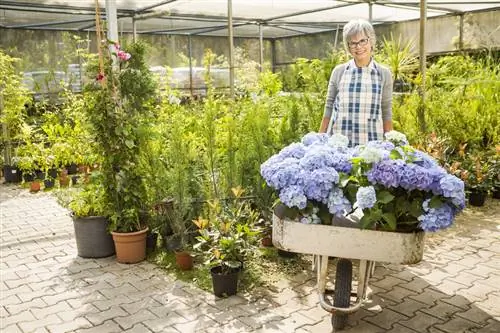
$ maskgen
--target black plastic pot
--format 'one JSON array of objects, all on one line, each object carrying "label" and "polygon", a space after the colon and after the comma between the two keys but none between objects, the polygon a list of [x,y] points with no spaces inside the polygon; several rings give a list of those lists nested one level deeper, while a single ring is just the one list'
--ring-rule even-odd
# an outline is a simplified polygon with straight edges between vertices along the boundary
[{"label": "black plastic pot", "polygon": [[22,176],[24,180],[24,182],[31,182],[36,179],[36,174],[34,172],[30,172],[28,173],[24,172],[22,175]]},{"label": "black plastic pot", "polygon": [[495,187],[492,192],[492,198],[496,199],[500,199],[500,188]]},{"label": "black plastic pot", "polygon": [[55,183],[54,179],[45,179],[44,182],[44,187],[47,188],[53,188],[55,184]]},{"label": "black plastic pot", "polygon": [[66,166],[66,167],[68,174],[68,175],[72,175],[77,174],[78,170],[78,168],[77,164],[73,163]]},{"label": "black plastic pot", "polygon": [[5,181],[8,183],[20,183],[22,180],[22,172],[16,167],[5,165],[3,169]]},{"label": "black plastic pot", "polygon": [[78,182],[78,180],[80,176],[78,175],[73,175],[72,177],[71,175],[72,185],[76,185]]},{"label": "black plastic pot", "polygon": [[469,203],[470,205],[479,207],[484,205],[487,194],[487,192],[477,191],[479,192],[471,192],[469,195]]},{"label": "black plastic pot", "polygon": [[222,266],[216,266],[211,269],[211,273],[213,285],[214,295],[218,297],[225,297],[237,294],[238,280],[238,276],[241,269],[235,269],[227,274],[222,274]]},{"label": "black plastic pot", "polygon": [[149,253],[150,252],[155,250],[157,245],[158,233],[154,232],[150,233],[148,233],[146,239],[146,249]]},{"label": "black plastic pot", "polygon": [[296,253],[283,250],[279,249],[278,250],[278,254],[280,257],[287,258],[294,258],[298,255]]},{"label": "black plastic pot", "polygon": [[73,219],[78,256],[85,258],[99,258],[111,256],[115,253],[115,246],[111,235],[108,231],[108,220],[104,217],[78,217],[72,216]]}]

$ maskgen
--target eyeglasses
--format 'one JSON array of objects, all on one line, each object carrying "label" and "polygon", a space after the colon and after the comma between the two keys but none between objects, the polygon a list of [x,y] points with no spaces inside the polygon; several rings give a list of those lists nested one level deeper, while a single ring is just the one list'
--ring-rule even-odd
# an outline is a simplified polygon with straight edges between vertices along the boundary
[{"label": "eyeglasses", "polygon": [[362,39],[357,42],[348,42],[348,47],[351,48],[356,48],[354,47],[359,46],[361,47],[366,46],[369,40],[369,38],[365,38],[363,39]]}]

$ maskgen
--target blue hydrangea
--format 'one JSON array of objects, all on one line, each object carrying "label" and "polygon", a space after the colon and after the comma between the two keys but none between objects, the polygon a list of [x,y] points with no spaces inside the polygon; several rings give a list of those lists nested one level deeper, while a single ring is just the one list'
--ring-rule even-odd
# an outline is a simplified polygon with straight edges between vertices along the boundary
[{"label": "blue hydrangea", "polygon": [[314,170],[310,173],[304,173],[304,192],[307,198],[321,202],[326,203],[328,199],[329,194],[333,186],[338,183],[339,179],[339,175],[335,169],[330,167],[326,167]]},{"label": "blue hydrangea", "polygon": [[452,203],[457,207],[461,209],[465,208],[465,201],[464,182],[456,177],[448,174],[440,179],[439,183],[442,194],[445,198],[450,198]]},{"label": "blue hydrangea", "polygon": [[283,158],[291,157],[299,159],[303,157],[305,155],[306,151],[305,147],[303,144],[299,143],[293,143],[281,150],[279,154],[280,157]]},{"label": "blue hydrangea", "polygon": [[364,161],[365,162],[370,164],[379,162],[384,159],[385,159],[389,156],[388,152],[379,148],[371,147],[366,146],[368,147],[366,147],[360,151],[359,155]]},{"label": "blue hydrangea", "polygon": [[261,165],[261,174],[265,179],[267,184],[272,187],[279,190],[286,187],[293,185],[300,185],[303,181],[302,177],[301,175],[303,171],[299,164],[300,159],[292,158],[287,158],[281,161],[276,159],[277,163],[272,163],[268,161]]},{"label": "blue hydrangea", "polygon": [[436,160],[426,153],[418,150],[414,150],[411,154],[414,160],[413,163],[414,163],[423,167],[427,169],[431,169],[434,168],[439,167],[439,165]]},{"label": "blue hydrangea", "polygon": [[401,160],[385,160],[374,164],[371,170],[370,169],[366,174],[369,182],[373,184],[379,184],[388,188],[392,187],[395,188],[399,186],[404,168],[404,162]]},{"label": "blue hydrangea", "polygon": [[289,207],[296,207],[300,209],[306,208],[307,204],[307,198],[305,195],[301,186],[293,185],[282,189],[279,193],[279,197],[282,203]]},{"label": "blue hydrangea", "polygon": [[419,222],[419,226],[422,230],[432,232],[449,227],[453,223],[456,213],[455,209],[447,203],[442,204],[439,208],[430,208],[429,206],[430,198],[423,202],[423,208],[425,213],[418,218]]},{"label": "blue hydrangea", "polygon": [[324,133],[319,133],[311,132],[307,134],[302,138],[301,143],[306,146],[309,146],[315,143],[327,144],[329,138],[328,134]]},{"label": "blue hydrangea", "polygon": [[417,189],[420,190],[427,191],[431,190],[431,187],[433,183],[433,179],[429,171],[429,170],[414,164],[405,164],[402,171],[400,183],[400,187],[401,187],[409,191]]},{"label": "blue hydrangea", "polygon": [[376,198],[376,192],[374,187],[372,186],[368,186],[366,187],[359,187],[359,188],[356,194],[356,198],[357,206],[362,209],[368,208],[372,208],[375,204],[377,199]]},{"label": "blue hydrangea", "polygon": [[345,197],[343,192],[340,188],[334,187],[330,193],[328,199],[327,206],[330,213],[336,216],[341,217],[352,210],[352,206],[349,200]]}]

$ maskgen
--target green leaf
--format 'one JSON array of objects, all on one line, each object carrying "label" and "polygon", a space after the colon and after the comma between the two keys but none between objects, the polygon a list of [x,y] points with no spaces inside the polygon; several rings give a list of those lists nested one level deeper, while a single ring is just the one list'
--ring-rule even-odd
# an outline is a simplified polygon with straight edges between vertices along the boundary
[{"label": "green leaf", "polygon": [[369,216],[370,215],[363,215],[363,216],[360,221],[360,228],[362,229],[366,229],[371,227],[375,221],[372,220]]},{"label": "green leaf", "polygon": [[130,149],[134,147],[135,145],[133,141],[131,140],[126,140],[125,143],[126,146]]},{"label": "green leaf", "polygon": [[443,201],[437,196],[433,196],[429,203],[429,207],[432,208],[439,208],[443,203]]},{"label": "green leaf", "polygon": [[417,217],[421,216],[423,213],[422,201],[418,199],[416,199],[410,203],[409,212],[412,216]]},{"label": "green leaf", "polygon": [[377,195],[377,201],[383,204],[386,204],[392,201],[395,197],[390,192],[386,191],[380,191]]},{"label": "green leaf", "polygon": [[387,222],[388,225],[390,230],[395,230],[397,226],[397,221],[396,216],[392,213],[384,213],[382,216],[382,217],[386,223]]},{"label": "green leaf", "polygon": [[390,158],[395,160],[396,159],[402,159],[402,155],[400,154],[398,150],[394,149],[393,149],[390,154]]}]

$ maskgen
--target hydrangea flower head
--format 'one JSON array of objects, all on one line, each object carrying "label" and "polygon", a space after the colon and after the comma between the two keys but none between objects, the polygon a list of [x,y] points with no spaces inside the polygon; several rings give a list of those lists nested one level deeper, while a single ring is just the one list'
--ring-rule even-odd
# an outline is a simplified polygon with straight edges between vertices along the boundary
[{"label": "hydrangea flower head", "polygon": [[408,141],[405,135],[404,134],[394,130],[387,132],[384,135],[386,139],[387,140],[397,145],[408,145]]},{"label": "hydrangea flower head", "polygon": [[328,140],[328,145],[335,147],[347,148],[349,144],[349,139],[345,136],[341,134],[338,133],[332,134]]},{"label": "hydrangea flower head", "polygon": [[374,187],[372,186],[368,186],[366,187],[360,187],[357,192],[356,195],[356,201],[359,208],[363,209],[368,208],[372,208],[375,204],[377,199],[376,198],[376,192]]}]

